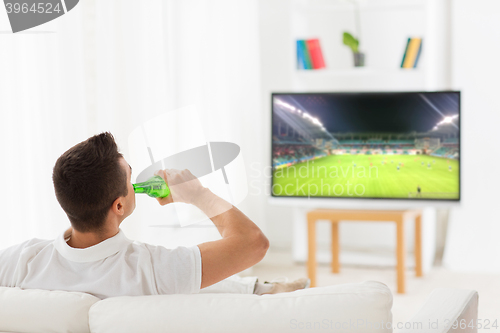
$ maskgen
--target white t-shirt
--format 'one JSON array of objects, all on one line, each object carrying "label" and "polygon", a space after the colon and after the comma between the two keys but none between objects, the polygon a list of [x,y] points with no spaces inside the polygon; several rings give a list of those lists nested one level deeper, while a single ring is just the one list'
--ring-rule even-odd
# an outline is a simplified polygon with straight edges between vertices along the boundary
[{"label": "white t-shirt", "polygon": [[121,229],[117,235],[89,248],[79,249],[70,247],[64,238],[64,233],[54,240],[45,240],[33,239],[0,251],[0,286],[11,287],[19,287],[23,289],[37,289],[75,291],[88,293],[100,298],[122,296],[199,293],[201,284],[201,255],[198,246],[170,249],[132,241],[126,238]]}]

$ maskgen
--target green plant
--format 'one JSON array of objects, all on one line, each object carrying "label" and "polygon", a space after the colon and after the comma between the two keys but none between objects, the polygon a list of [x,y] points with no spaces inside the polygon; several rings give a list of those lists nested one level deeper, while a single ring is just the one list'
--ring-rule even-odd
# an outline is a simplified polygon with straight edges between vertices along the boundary
[{"label": "green plant", "polygon": [[353,52],[354,53],[358,53],[359,40],[357,39],[349,33],[348,32],[344,32],[343,35],[343,44],[351,48]]}]

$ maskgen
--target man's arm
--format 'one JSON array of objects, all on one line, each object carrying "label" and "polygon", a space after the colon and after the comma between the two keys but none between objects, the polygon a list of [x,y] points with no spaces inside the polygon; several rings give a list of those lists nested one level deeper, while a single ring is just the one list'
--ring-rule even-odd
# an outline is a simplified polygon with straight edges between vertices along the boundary
[{"label": "man's arm", "polygon": [[171,191],[171,195],[165,198],[158,198],[159,203],[163,205],[174,202],[182,202],[194,204],[210,218],[218,229],[222,237],[220,240],[199,244],[202,261],[202,277],[201,288],[207,287],[256,264],[263,259],[269,247],[269,241],[255,223],[234,206],[214,194],[208,189],[202,186],[198,179],[187,170],[180,171],[176,170],[162,170],[156,173],[165,179]]}]

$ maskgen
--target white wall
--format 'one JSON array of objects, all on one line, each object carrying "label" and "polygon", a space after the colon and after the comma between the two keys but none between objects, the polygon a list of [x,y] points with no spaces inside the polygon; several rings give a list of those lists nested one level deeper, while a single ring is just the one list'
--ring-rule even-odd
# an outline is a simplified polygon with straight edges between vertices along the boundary
[{"label": "white wall", "polygon": [[[285,91],[290,89],[292,77],[288,63],[289,59],[288,55],[291,51],[289,38],[290,20],[290,10],[291,0],[260,0],[259,5],[259,14],[261,65],[262,111],[270,116],[264,118],[264,145],[266,152],[266,163],[270,164],[271,148],[269,143],[271,139],[270,108],[271,101],[270,94],[274,91]],[[292,238],[292,213],[290,208],[270,206],[266,202],[266,233],[271,242],[271,247],[290,249]],[[269,171],[264,182],[254,182],[260,189],[269,188]],[[265,166],[259,166],[259,170],[263,170]]]},{"label": "white wall", "polygon": [[451,212],[444,262],[448,267],[459,270],[500,272],[500,219],[498,215],[500,180],[500,174],[497,169],[500,164],[500,156],[498,152],[500,117],[500,105],[499,90],[500,64],[497,59],[500,52],[500,2],[493,0],[470,1],[464,0],[453,0],[452,7],[453,36],[452,45],[452,75],[453,87],[462,91],[462,162],[463,196],[461,208]]},{"label": "white wall", "polygon": [[[388,90],[410,90],[443,89],[449,88],[449,67],[445,58],[447,42],[445,37],[448,32],[446,10],[447,1],[437,1],[413,0],[401,4],[393,1],[362,1],[364,9],[361,14],[362,49],[367,55],[367,67],[357,73],[352,72],[352,56],[350,50],[342,44],[342,34],[343,30],[354,31],[354,16],[353,7],[349,2],[343,1],[261,0],[260,4],[261,68],[262,91],[265,111],[270,113],[270,92],[305,91]],[[392,225],[364,223],[353,225],[341,225],[341,245],[343,249],[348,249],[386,253],[392,254],[395,244],[394,229]],[[291,207],[268,206],[266,210],[267,222],[267,233],[273,248],[291,249],[293,235],[293,215]],[[295,60],[295,38],[319,37],[321,42],[328,70],[324,72],[298,72],[294,70]],[[406,41],[409,36],[424,36],[424,51],[418,71],[402,72],[398,70]],[[319,248],[327,249],[329,241],[329,227],[326,223],[319,226],[318,233]],[[263,117],[267,120],[266,127],[267,142],[270,142],[270,117]],[[413,231],[409,228],[407,244],[411,248],[413,244]],[[381,74],[386,71],[391,78],[380,81]],[[363,202],[359,202],[359,208],[363,208]],[[308,8],[308,2],[315,5]]]}]

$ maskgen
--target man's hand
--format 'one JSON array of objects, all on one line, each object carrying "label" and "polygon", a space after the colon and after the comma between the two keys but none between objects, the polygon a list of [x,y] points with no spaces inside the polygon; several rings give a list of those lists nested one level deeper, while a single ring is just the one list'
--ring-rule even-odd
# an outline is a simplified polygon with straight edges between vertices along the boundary
[{"label": "man's hand", "polygon": [[192,204],[196,206],[206,214],[210,218],[226,212],[232,208],[231,204],[217,196],[208,189],[204,187],[198,179],[187,169],[181,171],[174,169],[168,169],[155,172],[155,175],[161,176],[166,182],[171,194],[164,198],[156,198],[161,205],[165,205],[174,202],[180,202]]},{"label": "man's hand", "polygon": [[194,204],[205,192],[206,188],[202,186],[201,182],[188,170],[165,169],[167,170],[159,170],[154,174],[161,176],[165,181],[170,190],[170,195],[164,198],[156,198],[161,205],[165,205],[174,202],[180,202]]}]

